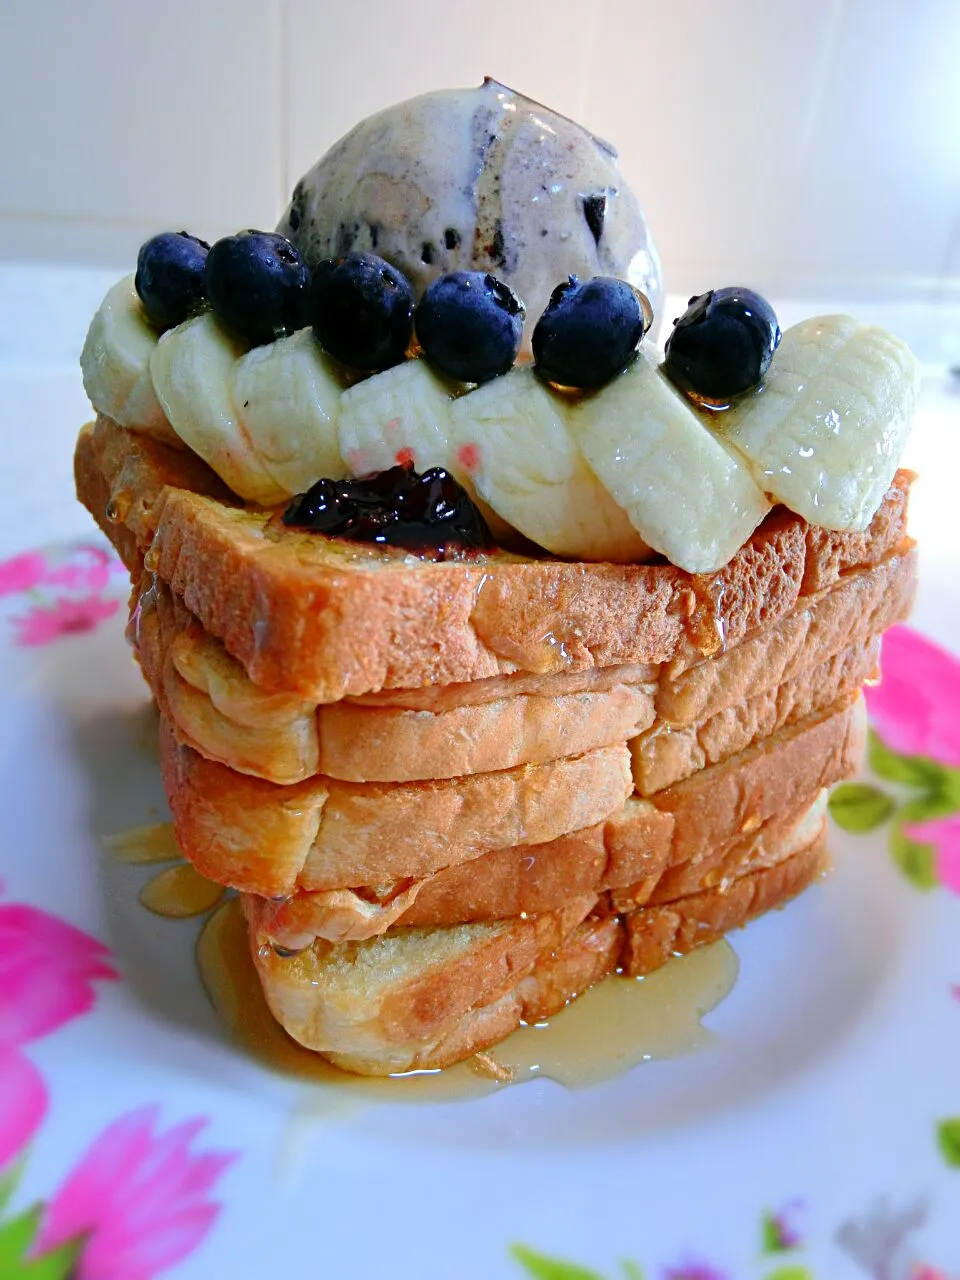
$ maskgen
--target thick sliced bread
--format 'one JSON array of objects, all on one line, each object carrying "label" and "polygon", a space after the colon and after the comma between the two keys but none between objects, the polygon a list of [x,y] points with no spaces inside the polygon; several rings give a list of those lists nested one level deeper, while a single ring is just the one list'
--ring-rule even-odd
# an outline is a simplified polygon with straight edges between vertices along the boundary
[{"label": "thick sliced bread", "polygon": [[[267,897],[287,896],[297,889],[312,891],[384,886],[382,898],[411,887],[395,882],[421,878],[507,846],[539,844],[618,815],[600,839],[622,859],[647,850],[652,832],[643,809],[623,806],[633,782],[623,769],[630,756],[626,748],[610,748],[554,763],[436,783],[350,784],[315,780],[283,788],[213,763],[177,741],[173,728],[161,717],[161,765],[180,846],[202,873],[220,882]],[[864,725],[861,705],[849,704],[822,712],[652,797],[653,808],[670,818],[668,862],[679,863],[757,830],[775,814],[794,812],[822,788],[855,771],[862,755]],[[592,808],[608,806],[602,813],[582,822]],[[654,833],[658,846],[666,829],[659,825]]]},{"label": "thick sliced bread", "polygon": [[211,468],[190,450],[177,448],[144,434],[124,430],[109,419],[102,417],[82,428],[75,447],[74,470],[77,494],[116,549],[136,582],[146,553],[156,532],[155,505],[165,487],[174,486],[209,495],[225,503],[235,503],[237,499]]},{"label": "thick sliced bread", "polygon": [[292,1037],[345,1069],[367,1075],[444,1067],[496,1043],[522,1023],[547,1018],[620,964],[630,976],[651,972],[677,952],[690,951],[793,897],[816,877],[823,863],[823,832],[803,849],[768,869],[755,871],[733,883],[663,907],[642,908],[624,917],[606,914],[585,919],[590,899],[579,899],[562,912],[485,924],[475,923],[436,929],[398,929],[367,942],[335,944],[320,942],[292,957],[282,956],[260,936],[251,917],[251,950],[269,1008]]},{"label": "thick sliced bread", "polygon": [[590,829],[540,845],[529,845],[495,851],[466,864],[450,867],[420,881],[402,881],[379,890],[334,890],[323,893],[298,892],[278,902],[252,896],[246,910],[260,937],[291,952],[312,944],[317,937],[333,942],[365,940],[395,926],[446,926],[480,920],[495,920],[558,910],[570,897],[608,892],[617,910],[632,910],[645,903],[667,901],[711,887],[796,853],[817,834],[825,816],[826,791],[813,803],[773,818],[754,834],[736,838],[680,864],[671,863],[671,819],[644,800],[628,799],[621,814]]},{"label": "thick sliced bread", "polygon": [[163,777],[181,847],[203,874],[222,883],[270,897],[291,893],[296,886],[314,890],[380,884],[407,876],[422,877],[447,865],[472,859],[493,848],[545,841],[595,824],[620,809],[633,787],[625,744],[547,763],[455,779],[401,784],[350,784],[320,777],[284,788],[207,760],[179,741],[165,717],[161,717],[160,738]]},{"label": "thick sliced bread", "polygon": [[160,583],[154,589],[154,608],[140,607],[136,642],[143,670],[163,710],[176,725],[179,736],[209,758],[281,784],[298,782],[319,773],[343,781],[400,783],[499,771],[520,765],[542,763],[625,742],[654,722],[652,687],[619,683],[605,689],[547,696],[531,693],[437,711],[363,706],[344,701],[312,708],[293,696],[261,693],[218,642],[198,638],[196,623],[179,629],[176,604]]},{"label": "thick sliced bread", "polygon": [[[909,474],[901,471],[867,533],[813,538],[805,521],[780,509],[774,511],[721,572],[693,576],[666,564],[625,566],[576,564],[497,553],[442,564],[280,528],[271,514],[224,504],[184,475],[181,487],[172,487],[176,450],[153,472],[141,438],[137,443],[138,547],[155,527],[148,560],[211,634],[221,639],[258,686],[326,703],[381,690],[474,681],[518,670],[545,673],[631,663],[693,664],[790,614],[805,584],[818,591],[852,568],[877,563],[903,542]],[[104,495],[117,493],[131,434],[104,419],[80,435],[76,463],[78,492],[110,537],[118,528],[105,514]]]},{"label": "thick sliced bread", "polygon": [[[657,679],[657,667],[618,667],[552,676],[508,676],[467,685],[374,695],[376,702],[349,700],[318,706],[295,695],[265,692],[252,683],[242,667],[190,614],[154,574],[145,577],[136,638],[145,673],[182,739],[207,757],[274,782],[293,783],[318,773],[348,781],[410,781],[497,770],[574,754],[633,738],[634,776],[641,794],[648,794],[747,746],[754,737],[839,698],[841,672],[827,661],[841,650],[851,651],[844,668],[848,685],[853,678],[853,646],[864,650],[870,638],[907,615],[915,586],[915,553],[910,551],[853,574],[799,607],[761,637],[750,637],[674,679]],[[800,680],[810,693],[805,710],[791,714],[775,691],[782,682]],[[862,680],[874,674],[864,658]],[[762,709],[757,697],[762,690],[769,695]],[[660,711],[654,723],[653,696]],[[691,732],[673,732],[685,724]]]},{"label": "thick sliced bread", "polygon": [[814,715],[822,706],[832,706],[855,697],[865,682],[879,674],[880,635],[853,646],[806,670],[797,678],[763,690],[738,705],[731,706],[694,725],[676,730],[660,722],[630,742],[634,780],[638,793],[648,797],[775,734],[778,730]]},{"label": "thick sliced bread", "polygon": [[659,674],[656,696],[656,717],[677,728],[692,725],[728,707],[736,706],[760,691],[797,678],[806,670],[847,648],[876,635],[908,615],[914,599],[917,579],[917,551],[913,545],[903,546],[874,565],[853,571],[812,597],[801,597],[792,613],[765,629],[747,636],[738,645],[730,645],[710,659],[678,672],[676,663],[665,664]]},{"label": "thick sliced bread", "polygon": [[621,967],[624,974],[633,977],[650,973],[668,961],[672,955],[685,953],[717,940],[731,930],[785,903],[799,893],[827,868],[826,836],[823,831],[808,848],[785,860],[742,876],[720,888],[708,889],[669,904],[642,907],[623,916],[627,942],[621,954]]}]

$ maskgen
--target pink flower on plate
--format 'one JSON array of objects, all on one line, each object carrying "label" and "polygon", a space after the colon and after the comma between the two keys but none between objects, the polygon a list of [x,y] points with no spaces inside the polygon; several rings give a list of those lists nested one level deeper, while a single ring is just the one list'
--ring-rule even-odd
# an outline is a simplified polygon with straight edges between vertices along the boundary
[{"label": "pink flower on plate", "polygon": [[0,561],[0,597],[31,591],[43,581],[47,568],[46,556],[40,551],[31,551]]},{"label": "pink flower on plate", "polygon": [[47,573],[43,580],[44,585],[54,585],[76,590],[100,591],[108,584],[112,568],[116,558],[103,548],[92,545],[81,545],[70,549],[69,558],[67,562]]},{"label": "pink flower on plate", "polygon": [[0,1046],[19,1046],[47,1034],[91,1009],[95,998],[94,981],[117,979],[118,973],[107,961],[110,953],[104,945],[87,934],[43,911],[21,904],[0,904]]},{"label": "pink flower on plate", "polygon": [[94,593],[80,598],[58,597],[48,606],[36,606],[27,614],[12,620],[16,630],[15,643],[22,646],[36,646],[45,644],[65,635],[87,632],[93,629],[101,622],[114,615],[120,607],[119,599],[104,598]]},{"label": "pink flower on plate", "polygon": [[929,756],[945,765],[960,767],[960,660],[906,626],[895,626],[884,635],[881,658],[882,679],[879,684],[866,690],[868,710],[879,735],[887,746],[901,754]]},{"label": "pink flower on plate", "polygon": [[939,883],[960,895],[960,812],[946,817],[934,819],[921,823],[905,825],[904,831],[910,838],[936,847],[936,872]]},{"label": "pink flower on plate", "polygon": [[47,1106],[47,1092],[43,1079],[30,1061],[13,1048],[0,1046],[0,1173],[4,1170],[29,1142],[44,1116]]},{"label": "pink flower on plate", "polygon": [[220,1206],[208,1196],[237,1153],[192,1151],[191,1144],[207,1122],[196,1118],[164,1133],[156,1132],[157,1108],[147,1108],[119,1118],[98,1137],[50,1201],[32,1251],[36,1256],[78,1238],[86,1239],[77,1263],[76,1280],[148,1280],[179,1262],[202,1243],[220,1211]]}]

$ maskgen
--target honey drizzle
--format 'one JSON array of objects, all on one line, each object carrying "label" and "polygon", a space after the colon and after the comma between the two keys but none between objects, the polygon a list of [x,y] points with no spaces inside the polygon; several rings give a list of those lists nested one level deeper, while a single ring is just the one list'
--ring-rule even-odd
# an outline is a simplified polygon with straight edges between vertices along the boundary
[{"label": "honey drizzle", "polygon": [[140,903],[153,913],[167,918],[182,919],[204,914],[219,903],[225,892],[225,888],[201,875],[191,864],[182,862],[161,872],[143,886],[139,895]]},{"label": "honey drizzle", "polygon": [[103,838],[104,847],[121,862],[137,865],[182,860],[182,852],[177,842],[172,822],[164,822],[134,828]]},{"label": "honey drizzle", "polygon": [[197,967],[208,996],[226,1028],[251,1056],[274,1070],[326,1086],[370,1102],[435,1102],[480,1097],[511,1084],[545,1077],[574,1090],[617,1077],[642,1061],[678,1056],[704,1047],[713,1036],[699,1021],[729,993],[735,980],[739,962],[725,940],[678,958],[644,979],[609,978],[546,1023],[522,1028],[492,1049],[445,1071],[418,1072],[386,1078],[359,1077],[341,1071],[292,1040],[273,1019],[264,999],[249,951],[246,927],[239,900],[233,899],[220,907],[205,925],[197,942]]}]

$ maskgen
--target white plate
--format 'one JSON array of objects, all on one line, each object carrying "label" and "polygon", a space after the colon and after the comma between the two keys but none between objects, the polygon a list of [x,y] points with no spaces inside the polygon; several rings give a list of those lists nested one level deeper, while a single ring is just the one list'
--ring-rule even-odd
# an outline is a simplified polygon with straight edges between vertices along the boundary
[{"label": "white plate", "polygon": [[[0,1277],[34,1276],[11,1259],[40,1222],[42,1244],[81,1232],[81,1280],[319,1275],[457,1280],[645,1276],[647,1280],[830,1280],[960,1275],[960,824],[932,829],[940,853],[899,848],[908,876],[890,852],[895,817],[875,794],[848,792],[856,820],[879,822],[869,835],[833,831],[834,877],[734,938],[742,969],[734,991],[707,1020],[716,1034],[709,1047],[686,1058],[649,1063],[608,1084],[573,1093],[542,1079],[464,1103],[338,1109],[317,1085],[269,1073],[231,1042],[202,992],[192,956],[198,920],[170,921],[147,913],[136,894],[157,868],[125,866],[103,850],[101,835],[163,819],[166,811],[148,740],[147,695],[123,640],[126,580],[92,539],[0,564],[0,1163],[19,1151],[18,1180],[0,1218]],[[925,644],[907,635],[896,658],[905,684],[879,726],[891,742],[960,765],[960,661],[927,661]],[[946,641],[960,634],[956,541],[926,560],[917,624]],[[864,777],[897,805],[938,788],[960,803],[960,774],[923,768],[905,782]],[[571,1264],[566,1268],[516,1256],[516,1245]],[[48,1261],[45,1280],[69,1272],[66,1252]]]}]

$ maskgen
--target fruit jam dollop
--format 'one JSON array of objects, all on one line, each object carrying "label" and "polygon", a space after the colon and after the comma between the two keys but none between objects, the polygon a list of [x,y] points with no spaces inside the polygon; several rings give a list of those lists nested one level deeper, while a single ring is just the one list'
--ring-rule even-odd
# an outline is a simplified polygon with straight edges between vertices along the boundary
[{"label": "fruit jam dollop", "polygon": [[490,550],[494,543],[484,518],[463,487],[443,468],[432,468],[419,474],[411,464],[402,464],[356,480],[319,479],[306,493],[297,496],[286,509],[282,518],[284,525],[355,541],[400,547],[423,553],[431,553],[438,559],[454,558],[460,553]]}]

